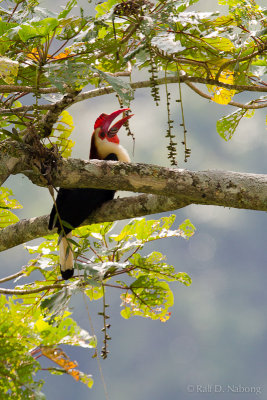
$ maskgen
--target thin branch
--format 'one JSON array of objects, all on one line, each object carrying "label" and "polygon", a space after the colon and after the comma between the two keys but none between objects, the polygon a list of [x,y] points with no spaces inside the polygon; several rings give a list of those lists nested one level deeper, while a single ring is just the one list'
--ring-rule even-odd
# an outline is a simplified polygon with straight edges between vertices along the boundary
[{"label": "thin branch", "polygon": [[16,278],[25,274],[25,271],[22,270],[14,274],[8,276],[4,278],[0,279],[0,283],[3,283],[8,281],[13,280]]},{"label": "thin branch", "polygon": [[[36,109],[36,106],[30,105],[28,106],[23,106],[15,108],[10,109],[6,109],[4,108],[0,109],[0,114],[4,116],[6,115],[10,115],[24,113],[30,111],[34,111],[32,110]],[[43,105],[38,105],[38,110],[49,110],[53,109],[53,104],[47,104]]]},{"label": "thin branch", "polygon": [[[237,107],[244,109],[259,109],[267,107],[267,101],[260,104],[258,104],[256,99],[255,101],[250,102],[245,104],[232,101],[231,101],[226,105],[229,105]],[[209,100],[213,101],[212,96],[209,95],[205,93],[198,88],[193,84],[190,82],[185,82],[188,87],[189,87],[196,93],[202,97]]]},{"label": "thin branch", "polygon": [[26,295],[33,294],[49,290],[54,289],[61,289],[68,286],[67,284],[51,284],[53,285],[48,285],[42,286],[38,288],[32,289],[10,289],[0,288],[0,294],[13,295]]},{"label": "thin branch", "polygon": [[[165,196],[147,195],[140,195],[124,198],[119,198],[106,203],[92,214],[82,225],[87,225],[91,223],[99,223],[109,221],[121,220],[151,214],[160,213],[166,211],[176,210],[189,204],[190,203],[183,200],[178,200],[174,198],[166,198]],[[46,215],[22,220],[15,224],[8,226],[0,231],[0,252],[40,237],[43,237],[49,234],[58,232],[57,230],[49,231],[48,228],[49,215]]]},{"label": "thin branch", "polygon": [[[198,77],[189,77],[186,75],[180,75],[180,82],[190,83],[190,82],[203,84],[207,85],[207,84],[225,88],[231,90],[235,90],[241,92],[247,91],[252,92],[267,92],[267,86],[263,85],[233,85],[222,82],[215,79],[210,79]],[[70,105],[87,99],[93,98],[104,95],[110,94],[115,92],[112,86],[107,86],[105,87],[91,90],[80,94],[75,97],[73,103],[68,104]],[[0,109],[0,115],[7,115],[25,112],[32,111],[34,110],[34,106],[30,105],[31,106],[25,106],[14,108],[11,110],[3,108]],[[173,76],[174,77],[161,78],[156,80],[157,85],[162,85],[166,83],[170,84],[179,82],[179,77]],[[135,90],[141,88],[146,88],[151,86],[150,80],[149,80],[130,83],[130,86]],[[56,104],[51,104],[39,105],[38,108],[40,110],[53,110]],[[235,103],[241,108],[254,108],[247,105],[241,105],[241,103]],[[55,93],[59,91],[54,88],[47,88],[52,90],[46,93]],[[34,92],[37,89],[32,88]],[[24,90],[24,86],[20,88]]]},{"label": "thin branch", "polygon": [[48,137],[51,133],[53,126],[56,122],[61,112],[67,108],[75,102],[75,99],[80,91],[73,91],[73,92],[66,94],[62,99],[55,103],[54,103],[50,109],[42,119],[39,125],[39,129],[41,130],[41,136],[44,137]]},{"label": "thin branch", "polygon": [[267,41],[262,43],[261,48],[254,52],[246,56],[230,60],[222,64],[217,73],[215,77],[216,80],[219,80],[220,75],[223,70],[230,65],[246,61],[250,60],[256,56],[262,54],[267,48]]},{"label": "thin branch", "polygon": [[[23,92],[26,93],[32,93],[36,92],[36,87],[31,86],[13,85],[0,85],[0,92],[3,93]],[[55,87],[48,87],[46,88],[40,88],[39,87],[38,92],[42,94],[57,93],[59,92],[59,89]]]}]

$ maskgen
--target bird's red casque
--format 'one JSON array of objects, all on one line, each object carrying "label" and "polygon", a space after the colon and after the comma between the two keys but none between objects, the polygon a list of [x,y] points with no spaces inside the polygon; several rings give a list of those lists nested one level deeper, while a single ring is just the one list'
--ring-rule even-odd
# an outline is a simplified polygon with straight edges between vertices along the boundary
[{"label": "bird's red casque", "polygon": [[133,116],[128,114],[118,121],[110,128],[109,128],[111,124],[116,117],[122,113],[129,113],[127,112],[131,110],[128,108],[123,108],[125,109],[121,109],[117,110],[110,114],[106,114],[102,113],[97,119],[95,122],[94,127],[94,131],[95,133],[98,128],[99,130],[97,131],[99,136],[102,140],[106,138],[110,141],[115,143],[119,143],[119,139],[117,135],[117,133],[122,126],[127,120]]}]

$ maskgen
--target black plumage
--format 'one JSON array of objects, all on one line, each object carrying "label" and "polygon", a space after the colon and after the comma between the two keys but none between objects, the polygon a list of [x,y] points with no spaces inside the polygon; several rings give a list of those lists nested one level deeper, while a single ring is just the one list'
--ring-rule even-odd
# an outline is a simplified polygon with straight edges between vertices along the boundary
[{"label": "black plumage", "polygon": [[[73,228],[79,227],[90,214],[105,202],[113,199],[115,192],[114,190],[87,188],[82,188],[68,189],[60,188],[56,200],[57,209],[61,220],[66,222]],[[60,235],[62,231],[60,222],[57,216],[55,205],[54,205],[51,212],[49,222],[49,229],[51,230],[56,227],[58,228],[58,232]],[[113,153],[107,156],[105,160],[117,161],[118,157]],[[63,221],[64,232],[66,236],[72,230],[67,226],[65,226]]]}]

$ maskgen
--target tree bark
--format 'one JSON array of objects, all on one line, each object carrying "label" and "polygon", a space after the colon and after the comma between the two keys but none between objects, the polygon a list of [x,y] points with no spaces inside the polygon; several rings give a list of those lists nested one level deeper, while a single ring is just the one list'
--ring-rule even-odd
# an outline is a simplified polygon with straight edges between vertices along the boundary
[{"label": "tree bark", "polygon": [[[84,225],[92,223],[108,222],[126,219],[178,209],[184,207],[190,203],[172,198],[168,198],[164,196],[150,195],[139,195],[139,196],[120,198],[107,202],[94,212],[90,216],[83,224]],[[48,226],[49,215],[45,215],[43,216],[22,220],[15,224],[9,226],[3,229],[0,234],[0,252],[37,238],[56,232],[56,229],[49,231]]]},{"label": "tree bark", "polygon": [[[191,171],[183,169],[176,169],[146,164],[131,164],[116,162],[95,160],[87,161],[78,159],[60,160],[57,170],[52,170],[51,181],[54,187],[58,186],[66,188],[81,187],[103,188],[153,194],[175,198],[184,201],[197,204],[203,204],[256,210],[267,211],[267,175],[212,170],[204,171]],[[34,172],[24,172],[34,184],[45,186],[43,176]]]},{"label": "tree bark", "polygon": [[[111,221],[174,210],[190,204],[200,204],[256,210],[267,211],[267,175],[243,173],[227,171],[192,171],[181,169],[166,168],[160,166],[144,164],[129,164],[117,162],[94,160],[88,161],[77,159],[53,159],[53,165],[49,166],[45,159],[45,168],[49,168],[47,174],[40,160],[34,154],[31,147],[9,139],[0,146],[0,177],[4,181],[9,174],[23,173],[35,184],[41,186],[49,186],[69,188],[78,187],[84,188],[88,187],[121,190],[146,194],[114,200],[105,204],[93,214],[85,223]],[[0,251],[4,250],[25,242],[48,234],[48,215],[21,221],[2,230],[0,236]]]}]

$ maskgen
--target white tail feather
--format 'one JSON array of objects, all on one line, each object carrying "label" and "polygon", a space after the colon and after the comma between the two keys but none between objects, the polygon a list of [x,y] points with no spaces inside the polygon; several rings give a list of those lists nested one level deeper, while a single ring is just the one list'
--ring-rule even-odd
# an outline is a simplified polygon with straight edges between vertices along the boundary
[{"label": "white tail feather", "polygon": [[66,237],[62,237],[62,238],[59,244],[59,249],[60,265],[61,271],[72,270],[73,268],[73,256],[72,245],[67,239],[72,237],[72,236],[71,232],[66,235]]}]

